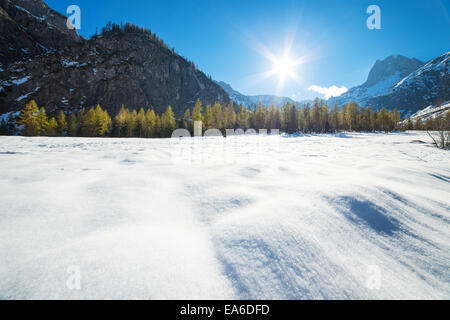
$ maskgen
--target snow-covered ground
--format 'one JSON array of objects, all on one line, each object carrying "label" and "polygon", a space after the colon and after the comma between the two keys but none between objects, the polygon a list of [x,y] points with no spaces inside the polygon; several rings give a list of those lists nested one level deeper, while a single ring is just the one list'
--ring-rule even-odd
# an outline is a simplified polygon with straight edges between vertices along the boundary
[{"label": "snow-covered ground", "polygon": [[47,138],[0,137],[0,299],[91,299],[95,298],[194,299],[232,298],[245,299],[365,299],[450,298],[450,153],[412,140],[430,140],[425,133],[410,132],[398,134],[347,134],[288,137],[261,137],[203,138],[182,140]]}]

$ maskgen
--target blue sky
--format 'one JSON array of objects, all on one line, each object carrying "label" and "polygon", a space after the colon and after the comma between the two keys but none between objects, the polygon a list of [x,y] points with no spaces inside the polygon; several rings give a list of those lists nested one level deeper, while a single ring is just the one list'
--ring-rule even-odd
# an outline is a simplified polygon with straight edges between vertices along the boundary
[{"label": "blue sky", "polygon": [[[244,94],[275,94],[288,96],[298,100],[313,98],[319,94],[307,89],[313,85],[324,87],[336,86],[349,88],[364,82],[371,67],[377,59],[383,59],[392,54],[399,54],[427,61],[450,50],[450,0],[388,0],[384,1],[370,0],[317,0],[313,1],[291,0],[262,1],[246,0],[132,0],[128,1],[118,0],[99,1],[85,0],[45,0],[51,7],[64,14],[69,5],[76,4],[81,8],[82,25],[79,33],[87,38],[95,33],[96,28],[100,29],[110,20],[114,22],[131,22],[151,29],[179,53],[193,61],[207,74],[218,80],[225,81]],[[303,63],[292,68],[297,79],[286,78],[280,87],[278,74],[262,77],[263,73],[274,69],[274,64],[267,56],[268,51],[277,58],[281,57],[289,46],[291,60],[302,58]],[[381,8],[381,30],[369,30],[365,24],[369,16],[366,12],[367,7],[374,4]]]}]

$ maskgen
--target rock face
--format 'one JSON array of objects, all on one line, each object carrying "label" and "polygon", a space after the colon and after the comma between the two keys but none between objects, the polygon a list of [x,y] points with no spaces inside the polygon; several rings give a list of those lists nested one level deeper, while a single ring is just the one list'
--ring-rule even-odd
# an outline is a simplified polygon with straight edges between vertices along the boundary
[{"label": "rock face", "polygon": [[[123,105],[132,109],[153,107],[157,112],[163,112],[169,104],[179,116],[188,107],[192,107],[198,98],[205,104],[216,101],[229,102],[229,96],[221,87],[196,68],[193,64],[165,46],[159,39],[147,31],[134,29],[109,31],[99,36],[93,37],[89,40],[82,39],[72,33],[67,33],[65,42],[54,41],[54,47],[45,52],[32,51],[33,55],[27,56],[11,63],[11,58],[5,59],[0,85],[0,114],[21,109],[28,100],[35,99],[40,106],[45,106],[49,113],[61,109],[71,112],[100,104],[114,116]],[[47,5],[40,1],[8,0],[8,4],[22,2],[32,2],[38,7]],[[17,31],[18,45],[28,46],[25,40],[19,39],[27,30]],[[34,21],[35,10],[31,15],[23,16],[24,20]],[[44,43],[47,48],[51,47],[51,40]],[[30,43],[38,40],[31,39]],[[5,53],[3,47],[1,53]]]},{"label": "rock face", "polygon": [[36,0],[0,0],[0,67],[8,65],[15,62],[22,61],[63,48],[75,42],[79,42],[82,40],[75,30],[71,30],[67,28],[66,17],[48,7],[44,2]]}]

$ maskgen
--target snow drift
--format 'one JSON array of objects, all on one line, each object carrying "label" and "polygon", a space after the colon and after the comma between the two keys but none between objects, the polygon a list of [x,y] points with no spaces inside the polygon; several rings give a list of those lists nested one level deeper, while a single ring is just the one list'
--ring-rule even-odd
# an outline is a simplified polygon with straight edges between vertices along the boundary
[{"label": "snow drift", "polygon": [[[424,133],[382,134],[344,134],[334,135],[210,138],[164,140],[0,137],[0,299],[292,299],[448,299],[450,295],[450,161],[449,153],[425,144],[410,144],[412,140],[429,140]],[[80,290],[71,290],[67,285],[70,266],[77,266],[81,273]]]}]

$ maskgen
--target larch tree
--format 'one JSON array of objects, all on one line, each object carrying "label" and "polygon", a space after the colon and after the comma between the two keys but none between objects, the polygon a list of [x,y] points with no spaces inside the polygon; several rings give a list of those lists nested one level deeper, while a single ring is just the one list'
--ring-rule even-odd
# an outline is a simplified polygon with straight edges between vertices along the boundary
[{"label": "larch tree", "polygon": [[36,116],[39,128],[39,135],[46,135],[46,131],[49,123],[47,115],[44,107],[41,107],[38,112]]},{"label": "larch tree", "polygon": [[58,113],[56,121],[57,121],[57,131],[60,136],[61,136],[65,134],[67,130],[67,126],[66,115],[64,112],[65,111],[60,110],[60,112]]},{"label": "larch tree", "polygon": [[58,124],[57,120],[53,117],[49,120],[46,131],[46,135],[50,137],[55,137],[59,135],[58,130]]},{"label": "larch tree", "polygon": [[40,133],[40,128],[39,123],[37,119],[37,115],[39,111],[36,101],[32,100],[27,103],[25,107],[21,112],[17,120],[18,125],[23,127],[21,134],[28,136],[38,136]]},{"label": "larch tree", "polygon": [[163,137],[169,137],[176,128],[176,124],[173,111],[172,110],[171,106],[168,106],[165,112],[161,117],[161,124],[163,133]]},{"label": "larch tree", "polygon": [[76,115],[72,113],[70,116],[68,128],[68,134],[73,137],[77,136],[78,135],[79,127],[80,126],[79,121]]}]

